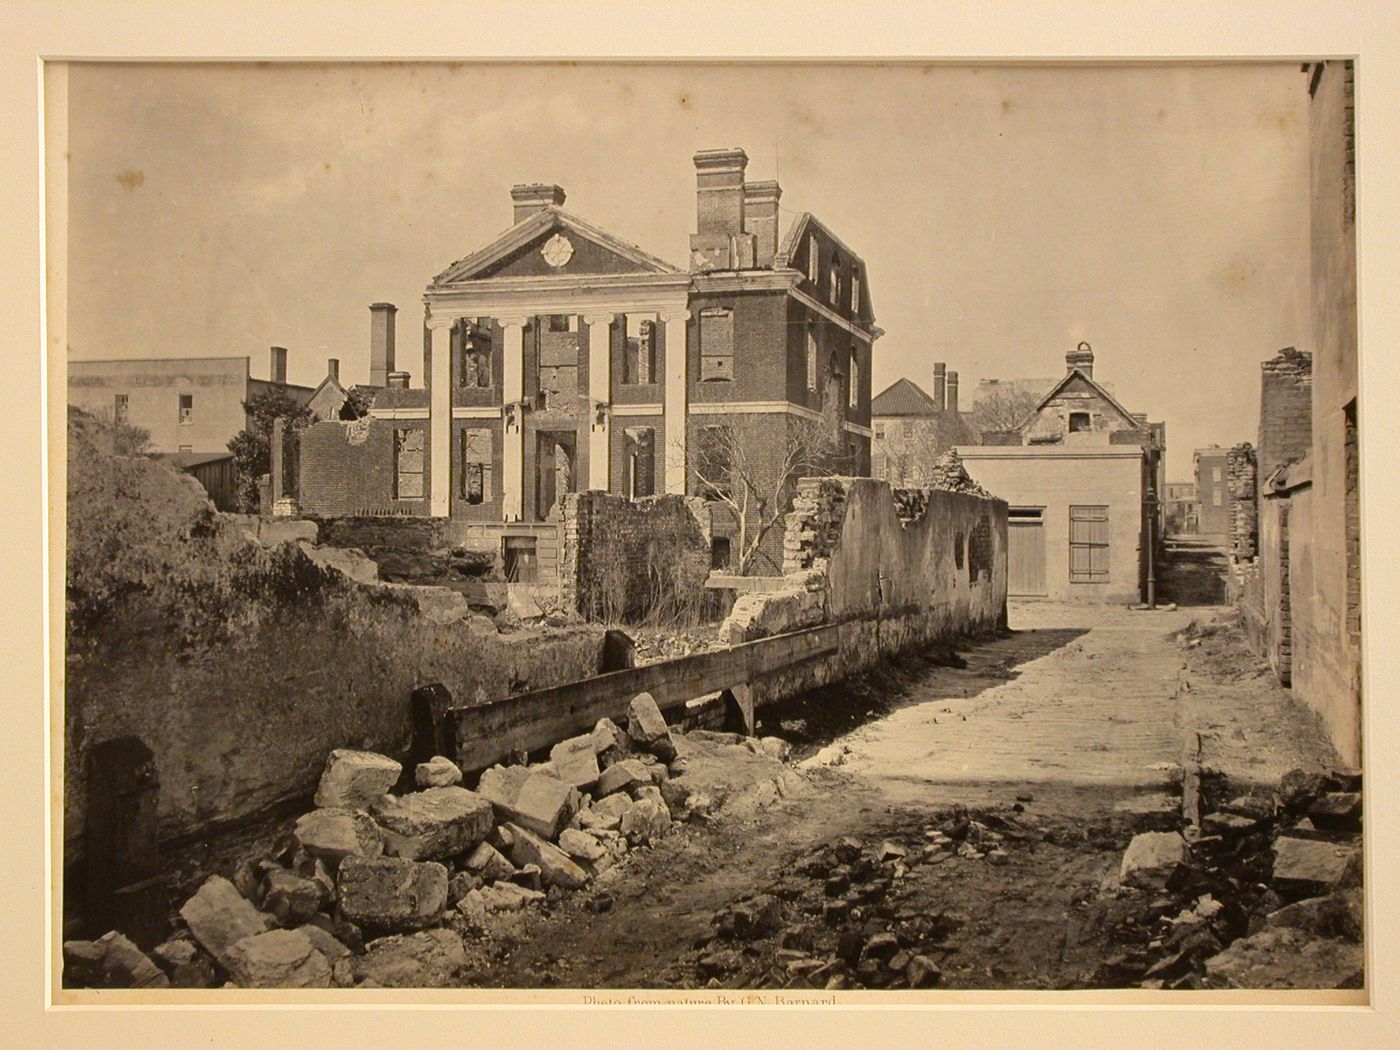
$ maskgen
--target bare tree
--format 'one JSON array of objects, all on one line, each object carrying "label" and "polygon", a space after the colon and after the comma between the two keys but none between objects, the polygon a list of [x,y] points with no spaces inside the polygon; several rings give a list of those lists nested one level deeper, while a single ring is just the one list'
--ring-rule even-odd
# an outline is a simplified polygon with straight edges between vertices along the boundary
[{"label": "bare tree", "polygon": [[823,421],[810,421],[789,417],[786,436],[781,448],[776,448],[770,431],[751,422],[702,427],[691,462],[698,495],[727,506],[736,518],[737,573],[748,576],[765,537],[781,523],[790,506],[798,478],[834,474],[850,467],[850,456]]},{"label": "bare tree", "polygon": [[932,478],[935,465],[942,454],[954,446],[976,443],[978,439],[960,413],[946,412],[932,415],[889,420],[885,424],[883,463],[880,474],[893,485],[918,487],[927,485]]},{"label": "bare tree", "polygon": [[1043,394],[1009,385],[996,389],[977,400],[969,413],[972,429],[980,442],[984,433],[992,431],[1006,431],[1016,429],[1039,404]]}]

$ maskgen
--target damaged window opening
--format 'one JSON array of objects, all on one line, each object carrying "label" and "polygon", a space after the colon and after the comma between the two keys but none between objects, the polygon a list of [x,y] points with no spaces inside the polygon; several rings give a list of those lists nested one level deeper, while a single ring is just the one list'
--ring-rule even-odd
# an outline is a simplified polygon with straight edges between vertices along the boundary
[{"label": "damaged window opening", "polygon": [[504,574],[508,582],[519,583],[538,583],[538,563],[535,537],[525,536],[507,536],[502,539],[503,547],[502,551]]},{"label": "damaged window opening", "polygon": [[714,309],[702,310],[700,318],[700,336],[701,382],[719,382],[732,381],[734,377],[734,329],[733,312],[728,309]]},{"label": "damaged window opening", "polygon": [[642,385],[655,383],[655,364],[657,325],[654,320],[647,319],[636,321],[629,315],[626,319],[626,326],[623,383],[629,385]]},{"label": "damaged window opening", "polygon": [[828,297],[833,304],[839,304],[839,279],[841,262],[839,254],[833,253],[828,274]]},{"label": "damaged window opening", "polygon": [[857,352],[853,346],[850,352],[849,387],[849,407],[854,410],[860,406],[860,370]]},{"label": "damaged window opening", "polygon": [[627,445],[626,458],[627,473],[626,488],[630,498],[636,499],[655,495],[655,476],[654,431],[651,427],[626,428],[625,433]]},{"label": "damaged window opening", "polygon": [[179,394],[178,417],[178,423],[183,424],[192,424],[192,411],[193,399],[192,394]]},{"label": "damaged window opening", "polygon": [[1070,433],[1075,433],[1089,431],[1091,428],[1091,420],[1090,413],[1086,412],[1071,412],[1069,415],[1069,423],[1068,428]]},{"label": "damaged window opening", "polygon": [[967,561],[970,582],[975,583],[984,577],[991,579],[992,563],[992,538],[990,522],[987,516],[983,515],[976,524],[968,540]]},{"label": "damaged window opening", "polygon": [[461,444],[462,452],[461,495],[465,502],[471,505],[478,505],[494,498],[492,475],[492,436],[490,430],[478,429],[463,429]]},{"label": "damaged window opening", "polygon": [[459,376],[459,385],[464,388],[487,388],[492,385],[491,368],[491,342],[489,333],[484,326],[472,323],[466,319],[461,319],[453,325],[451,337],[454,351],[460,361]]},{"label": "damaged window opening", "polygon": [[731,567],[731,543],[728,537],[717,536],[712,538],[711,545],[711,561],[710,565],[712,570],[723,570]]},{"label": "damaged window opening", "polygon": [[806,357],[807,389],[814,392],[818,389],[818,356],[819,350],[815,324],[809,324],[806,333]]},{"label": "damaged window opening", "polygon": [[421,499],[424,495],[424,439],[425,431],[421,428],[395,428],[394,435],[395,482],[394,499]]}]

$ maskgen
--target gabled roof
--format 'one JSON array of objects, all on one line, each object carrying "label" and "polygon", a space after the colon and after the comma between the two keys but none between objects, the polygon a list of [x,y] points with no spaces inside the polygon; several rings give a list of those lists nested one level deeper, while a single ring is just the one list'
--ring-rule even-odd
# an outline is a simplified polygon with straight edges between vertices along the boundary
[{"label": "gabled roof", "polygon": [[1075,368],[1068,371],[1066,375],[1047,392],[1036,406],[1021,422],[1016,429],[1023,430],[1045,408],[1048,403],[1076,377],[1081,379],[1116,410],[1133,429],[1141,429],[1145,426],[1127,410],[1099,383],[1079,368]]},{"label": "gabled roof", "polygon": [[489,244],[454,263],[433,279],[433,285],[448,284],[469,280],[475,275],[556,228],[563,228],[594,242],[609,251],[636,264],[639,271],[657,273],[682,274],[682,270],[595,225],[550,204],[511,227]]},{"label": "gabled roof", "polygon": [[872,417],[885,416],[930,416],[940,414],[942,410],[931,397],[916,384],[907,378],[901,378],[872,399],[870,413]]}]

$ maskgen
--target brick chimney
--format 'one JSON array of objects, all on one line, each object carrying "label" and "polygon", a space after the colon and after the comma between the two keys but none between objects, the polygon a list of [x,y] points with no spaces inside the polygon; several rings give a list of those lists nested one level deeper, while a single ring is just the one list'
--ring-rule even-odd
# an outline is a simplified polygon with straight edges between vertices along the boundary
[{"label": "brick chimney", "polygon": [[1071,372],[1077,369],[1089,378],[1093,377],[1093,369],[1094,357],[1089,342],[1080,342],[1075,349],[1066,354],[1067,371]]},{"label": "brick chimney", "polygon": [[270,380],[275,383],[286,383],[287,348],[272,345],[270,349]]},{"label": "brick chimney", "polygon": [[378,387],[386,386],[388,373],[395,371],[396,308],[392,303],[378,302],[370,305],[371,319],[371,344],[370,385]]},{"label": "brick chimney", "polygon": [[946,375],[946,399],[945,410],[953,413],[958,413],[958,372],[949,370]]},{"label": "brick chimney", "polygon": [[779,232],[779,202],[782,192],[777,180],[746,183],[744,190],[744,230],[756,237],[755,265],[761,268],[770,267],[777,252]]},{"label": "brick chimney", "polygon": [[333,358],[327,359],[327,377],[339,384],[340,378],[339,370],[340,366],[340,359]]},{"label": "brick chimney", "polygon": [[945,408],[947,368],[945,362],[935,362],[933,373],[933,398],[936,408],[941,411]]},{"label": "brick chimney", "polygon": [[697,173],[697,232],[691,236],[691,270],[704,271],[753,268],[756,256],[756,237],[745,229],[745,173],[748,157],[741,148],[701,150],[693,158]]},{"label": "brick chimney", "polygon": [[549,206],[562,207],[566,199],[565,192],[559,185],[536,183],[512,186],[511,195],[514,205],[514,223],[519,223]]}]

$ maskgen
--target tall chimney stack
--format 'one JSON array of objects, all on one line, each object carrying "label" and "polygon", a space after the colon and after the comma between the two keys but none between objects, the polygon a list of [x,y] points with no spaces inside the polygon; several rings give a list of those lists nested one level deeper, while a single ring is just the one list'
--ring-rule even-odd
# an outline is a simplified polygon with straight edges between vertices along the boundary
[{"label": "tall chimney stack", "polygon": [[755,263],[759,268],[770,267],[777,252],[779,231],[779,202],[782,192],[777,180],[768,180],[757,182],[746,183],[744,190],[744,212],[745,232],[752,234],[756,237]]},{"label": "tall chimney stack", "polygon": [[270,349],[270,377],[272,382],[282,384],[286,383],[287,348],[272,345]]},{"label": "tall chimney stack", "polygon": [[514,223],[519,223],[549,206],[560,207],[564,204],[566,197],[565,192],[560,186],[553,184],[532,183],[512,186],[511,195],[514,206]]},{"label": "tall chimney stack", "polygon": [[954,414],[958,413],[958,372],[949,370],[946,377],[946,410]]},{"label": "tall chimney stack", "polygon": [[339,384],[340,378],[339,370],[340,364],[339,359],[333,358],[327,359],[327,374],[329,378]]},{"label": "tall chimney stack", "polygon": [[708,271],[753,268],[756,254],[756,237],[745,229],[745,173],[748,157],[741,148],[703,150],[693,156],[697,174],[697,232],[691,236],[691,270]]},{"label": "tall chimney stack", "polygon": [[1094,355],[1088,342],[1080,342],[1075,349],[1066,354],[1067,372],[1072,372],[1077,369],[1087,377],[1092,378],[1093,372]]},{"label": "tall chimney stack", "polygon": [[941,411],[946,407],[946,379],[947,371],[945,362],[935,362],[933,376],[933,398],[936,408]]},{"label": "tall chimney stack", "polygon": [[371,317],[371,343],[370,386],[386,387],[388,373],[395,371],[396,307],[392,303],[378,302],[370,305]]}]

